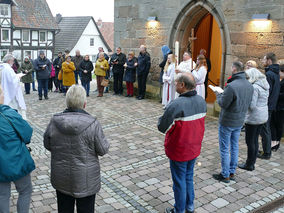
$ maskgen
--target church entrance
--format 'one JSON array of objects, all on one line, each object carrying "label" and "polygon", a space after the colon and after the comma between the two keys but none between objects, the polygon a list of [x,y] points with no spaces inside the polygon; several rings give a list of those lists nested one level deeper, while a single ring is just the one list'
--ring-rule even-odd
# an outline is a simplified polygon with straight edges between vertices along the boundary
[{"label": "church entrance", "polygon": [[[208,85],[214,85],[212,86],[220,85],[221,68],[222,58],[222,48],[221,35],[219,27],[214,17],[209,13],[203,17],[195,29],[196,35],[195,33],[196,40],[194,40],[193,60],[196,61],[201,49],[206,49],[206,58],[210,59],[211,65],[211,69],[208,75]],[[207,96],[206,101],[210,103],[215,102],[216,96],[211,89],[207,88]]]},{"label": "church entrance", "polygon": [[[174,49],[178,47],[179,62],[182,60],[183,51],[188,51],[193,52],[193,58],[195,62],[202,48],[206,50],[206,56],[211,62],[211,71],[209,72],[208,85],[223,86],[225,82],[225,70],[226,64],[227,48],[226,43],[230,43],[226,39],[225,26],[220,14],[214,9],[214,5],[212,5],[207,1],[196,1],[192,1],[181,11],[176,20],[170,35],[170,47]],[[206,101],[209,103],[213,103],[216,99],[215,94],[207,87],[207,96]]]}]

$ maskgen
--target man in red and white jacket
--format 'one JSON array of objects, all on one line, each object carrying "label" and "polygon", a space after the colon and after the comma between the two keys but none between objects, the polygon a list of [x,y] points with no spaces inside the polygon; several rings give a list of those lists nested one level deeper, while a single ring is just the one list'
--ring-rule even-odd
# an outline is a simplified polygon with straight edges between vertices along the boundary
[{"label": "man in red and white jacket", "polygon": [[196,158],[200,155],[201,147],[205,129],[205,119],[207,108],[206,103],[202,97],[197,95],[195,90],[196,84],[193,77],[190,73],[182,73],[184,74],[179,74],[176,80],[176,90],[180,95],[177,99],[173,100],[167,107],[163,116],[159,118],[158,127],[159,131],[166,133],[165,142],[165,151],[167,156],[170,160],[170,166],[173,182],[173,188],[175,200],[175,204],[173,209],[167,208],[165,212],[169,213],[174,212],[194,212],[194,197],[193,174]]}]

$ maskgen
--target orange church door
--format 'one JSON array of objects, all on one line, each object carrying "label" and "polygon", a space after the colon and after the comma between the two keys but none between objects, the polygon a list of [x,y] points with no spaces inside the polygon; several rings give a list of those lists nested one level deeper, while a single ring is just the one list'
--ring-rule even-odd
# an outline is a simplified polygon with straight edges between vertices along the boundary
[{"label": "orange church door", "polygon": [[[208,85],[219,85],[220,81],[221,68],[222,58],[222,48],[221,33],[218,25],[214,17],[209,13],[204,17],[203,17],[195,29],[196,35],[194,36],[198,38],[194,42],[194,49],[193,58],[195,62],[198,56],[201,49],[205,49],[207,53],[206,57],[210,59],[211,63],[211,71],[209,72]],[[207,88],[207,96],[206,101],[210,103],[214,102],[216,98],[215,94],[210,90],[212,89]]]}]

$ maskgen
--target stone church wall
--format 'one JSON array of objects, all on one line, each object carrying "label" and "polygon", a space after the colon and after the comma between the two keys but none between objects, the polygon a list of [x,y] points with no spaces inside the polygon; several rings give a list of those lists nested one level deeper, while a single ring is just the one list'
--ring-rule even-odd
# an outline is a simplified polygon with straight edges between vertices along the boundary
[{"label": "stone church wall", "polygon": [[[180,16],[187,11],[183,11],[189,3],[201,3],[213,5],[212,11],[219,14],[225,27],[228,31],[224,34],[226,37],[226,49],[223,68],[224,72],[223,78],[226,78],[230,73],[231,62],[238,59],[244,62],[250,59],[254,59],[260,64],[260,60],[267,52],[271,51],[276,53],[279,59],[284,57],[284,0],[115,0],[115,19],[114,23],[115,29],[115,35],[114,42],[116,47],[120,46],[125,53],[133,49],[137,56],[139,52],[139,46],[145,43],[152,58],[152,66],[149,78],[149,84],[158,85],[157,81],[159,76],[160,69],[158,66],[162,59],[161,46],[165,44],[171,47],[170,34],[175,26],[173,26],[178,16]],[[258,30],[253,24],[251,19],[253,14],[261,14],[264,13],[269,13],[272,24],[264,29]],[[147,23],[147,18],[155,15],[158,19],[158,25],[154,28],[149,27]]]}]

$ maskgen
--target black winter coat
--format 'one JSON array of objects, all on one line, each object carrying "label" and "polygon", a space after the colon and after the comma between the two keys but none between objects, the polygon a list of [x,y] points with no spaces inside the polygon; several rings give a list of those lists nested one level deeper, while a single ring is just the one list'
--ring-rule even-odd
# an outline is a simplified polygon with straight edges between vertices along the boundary
[{"label": "black winter coat", "polygon": [[137,72],[138,76],[140,75],[149,73],[149,72],[151,65],[151,60],[150,55],[147,51],[145,54],[140,53],[138,57],[138,63]]},{"label": "black winter coat", "polygon": [[[34,63],[35,65],[34,69],[36,70],[37,75],[37,79],[41,80],[45,79],[49,79],[52,67],[52,65],[50,61],[50,60],[45,57],[42,60],[39,56],[35,61]],[[42,69],[44,65],[46,65],[44,69]]]},{"label": "black winter coat", "polygon": [[60,71],[62,67],[62,63],[63,59],[60,57],[58,57],[54,60],[53,65],[55,69],[57,73],[58,72]]},{"label": "black winter coat", "polygon": [[[81,73],[81,81],[85,82],[88,81],[92,81],[92,74],[91,74],[93,70],[94,69],[93,64],[90,60],[86,61],[87,60],[83,60],[80,64],[79,69]],[[82,72],[85,70],[89,71],[86,73]]]},{"label": "black winter coat", "polygon": [[280,80],[279,69],[279,65],[277,64],[273,64],[266,68],[265,69],[267,80],[270,86],[269,92],[268,105],[268,109],[271,111],[276,110],[276,107],[279,95],[280,89]]},{"label": "black winter coat", "polygon": [[133,59],[129,61],[128,59],[127,62],[127,66],[124,77],[124,81],[128,82],[132,82],[132,83],[136,81],[136,66],[133,65],[136,63],[137,63],[137,58],[134,57]]},{"label": "black winter coat", "polygon": [[[119,54],[119,56],[117,53],[113,54],[111,58],[110,63],[111,64],[113,68],[112,69],[113,73],[122,73],[124,72],[124,68],[123,64],[124,65],[126,61],[126,55],[122,53]],[[113,64],[113,62],[116,62],[117,60],[118,64]]]},{"label": "black winter coat", "polygon": [[280,111],[280,110],[284,110],[284,80],[283,78],[280,82],[280,90],[277,106],[277,110]]}]

